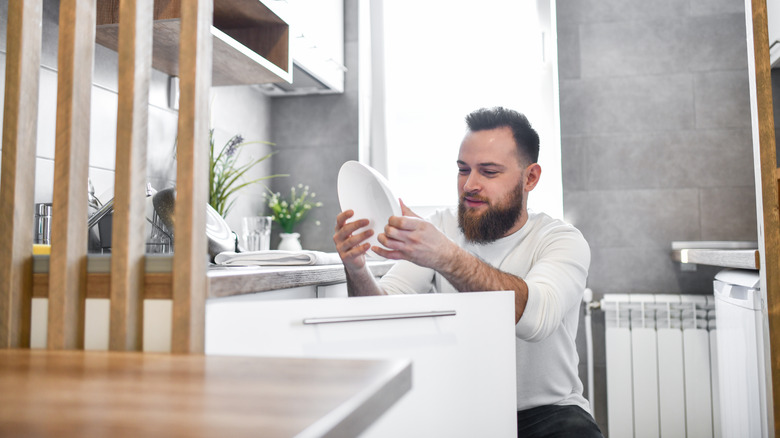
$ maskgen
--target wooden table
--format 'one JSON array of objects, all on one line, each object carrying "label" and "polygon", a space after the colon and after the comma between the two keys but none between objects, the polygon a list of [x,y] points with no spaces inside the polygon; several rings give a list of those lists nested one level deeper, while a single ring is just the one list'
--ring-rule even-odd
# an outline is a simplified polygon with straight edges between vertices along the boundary
[{"label": "wooden table", "polygon": [[357,436],[411,388],[411,364],[405,360],[372,361],[178,355],[144,353],[35,350],[0,350],[0,436],[81,437],[99,436],[226,437],[251,436],[280,437]]}]

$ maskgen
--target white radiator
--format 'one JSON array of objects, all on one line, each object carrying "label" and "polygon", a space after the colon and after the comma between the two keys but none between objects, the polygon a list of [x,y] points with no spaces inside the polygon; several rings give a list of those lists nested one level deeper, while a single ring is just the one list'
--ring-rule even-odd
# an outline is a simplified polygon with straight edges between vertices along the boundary
[{"label": "white radiator", "polygon": [[607,389],[608,432],[609,438],[644,437],[677,437],[699,438],[720,437],[720,425],[713,413],[719,410],[717,382],[717,362],[714,296],[687,295],[607,294],[601,301],[601,308],[605,313],[605,334]]}]

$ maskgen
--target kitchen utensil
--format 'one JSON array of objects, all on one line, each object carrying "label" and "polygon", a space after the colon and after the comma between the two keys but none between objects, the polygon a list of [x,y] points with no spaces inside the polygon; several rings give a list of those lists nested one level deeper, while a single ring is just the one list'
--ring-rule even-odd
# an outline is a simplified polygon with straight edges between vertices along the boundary
[{"label": "kitchen utensil", "polygon": [[34,229],[34,243],[39,244],[50,244],[51,233],[52,203],[37,203],[35,206]]},{"label": "kitchen utensil", "polygon": [[[207,204],[206,207],[206,233],[208,241],[208,253],[212,262],[215,256],[221,252],[226,251],[235,251],[236,247],[236,238],[229,226],[214,208]],[[174,235],[174,248],[175,246],[175,231],[174,222],[175,192],[175,188],[169,188],[158,191],[154,196],[152,201],[156,212],[159,218]]]}]

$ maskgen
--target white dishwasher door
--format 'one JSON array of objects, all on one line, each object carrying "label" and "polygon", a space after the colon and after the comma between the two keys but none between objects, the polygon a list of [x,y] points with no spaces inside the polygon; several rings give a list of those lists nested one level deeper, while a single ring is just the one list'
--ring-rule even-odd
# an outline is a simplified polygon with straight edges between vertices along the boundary
[{"label": "white dishwasher door", "polygon": [[412,360],[412,390],[407,394],[365,432],[365,437],[516,437],[516,393],[514,299],[512,291],[445,294],[432,294],[255,302],[245,299],[217,299],[208,301],[206,309],[206,354],[366,359],[383,358],[408,358]]}]

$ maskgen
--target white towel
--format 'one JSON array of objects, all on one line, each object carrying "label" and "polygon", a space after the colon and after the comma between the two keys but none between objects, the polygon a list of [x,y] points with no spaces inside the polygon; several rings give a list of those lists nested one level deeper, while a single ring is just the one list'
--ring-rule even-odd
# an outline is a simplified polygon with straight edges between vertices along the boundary
[{"label": "white towel", "polygon": [[215,258],[215,264],[231,266],[229,265],[245,266],[249,265],[260,266],[281,266],[304,265],[329,265],[342,263],[338,253],[328,253],[308,250],[298,251],[269,250],[265,251],[244,252],[238,253],[230,251],[219,253]]}]

